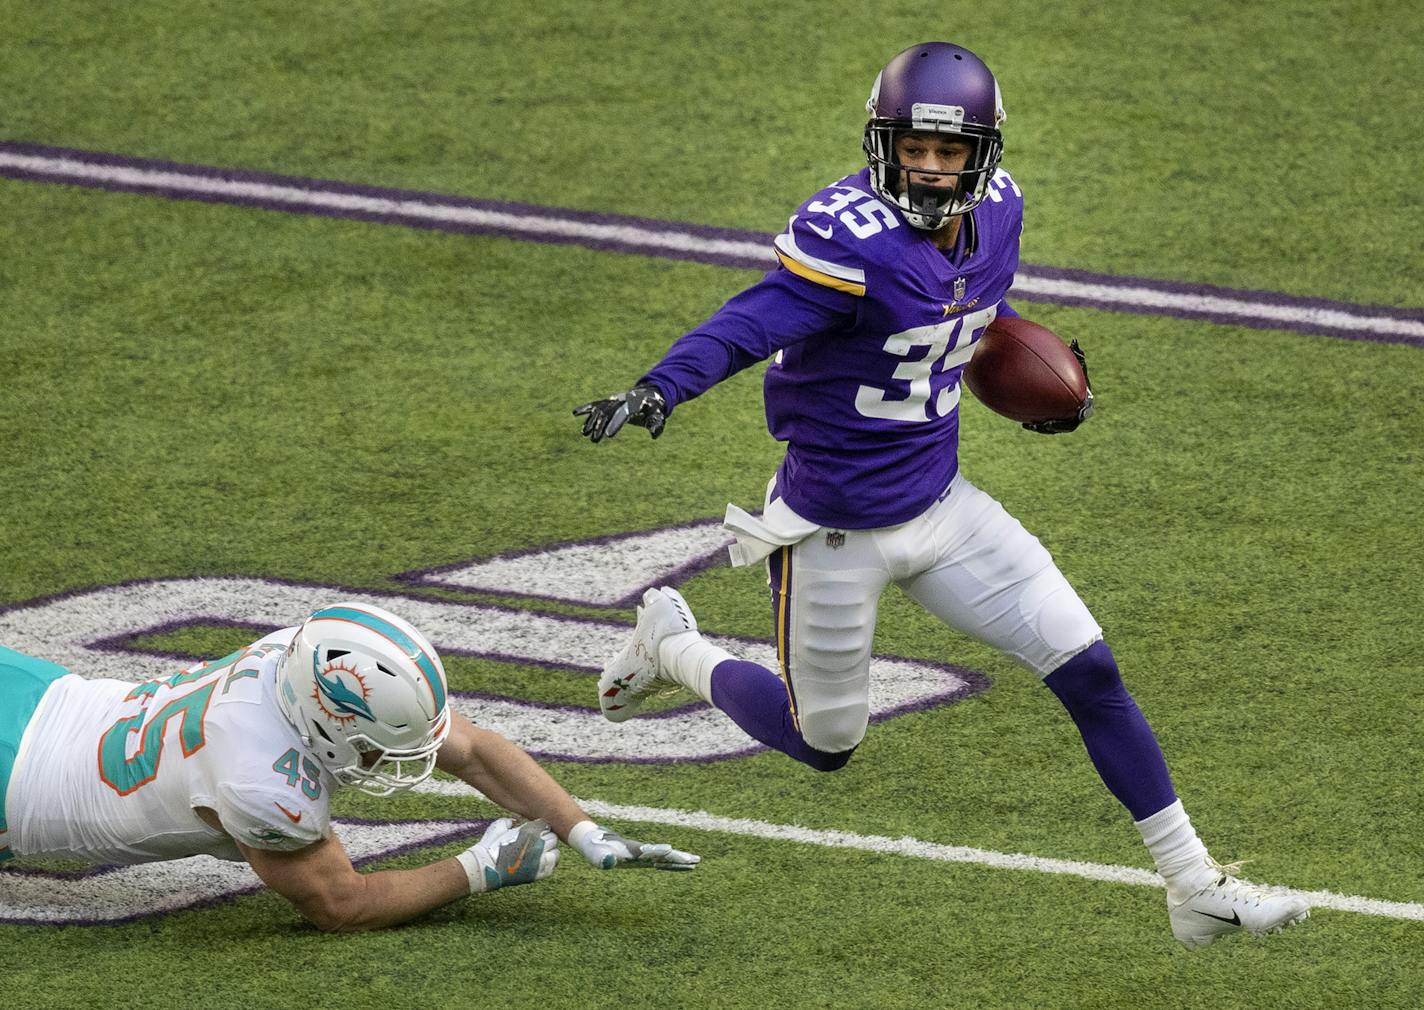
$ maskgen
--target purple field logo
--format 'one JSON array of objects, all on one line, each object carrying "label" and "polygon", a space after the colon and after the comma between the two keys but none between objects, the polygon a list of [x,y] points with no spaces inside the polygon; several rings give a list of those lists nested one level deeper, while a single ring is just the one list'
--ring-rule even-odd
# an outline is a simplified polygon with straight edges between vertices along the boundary
[{"label": "purple field logo", "polygon": [[[256,578],[196,578],[143,581],[67,594],[0,609],[0,643],[55,662],[80,675],[138,682],[173,672],[174,666],[204,658],[138,648],[135,639],[201,624],[250,628],[254,638],[297,622],[319,607],[350,599],[394,610],[420,628],[443,655],[473,657],[547,669],[551,675],[587,677],[587,704],[553,704],[526,700],[495,691],[451,691],[451,706],[545,759],[578,762],[679,763],[723,760],[763,751],[722,714],[700,701],[645,716],[629,727],[605,721],[595,703],[594,678],[607,658],[624,645],[631,630],[631,605],[649,585],[678,585],[699,571],[721,563],[730,537],[712,521],[508,554],[485,560],[395,576],[412,587],[436,586],[618,609],[618,620],[575,617],[528,608]],[[871,719],[877,721],[959,700],[987,687],[987,679],[962,667],[877,655],[871,659]],[[707,633],[706,638],[740,657],[777,670],[774,648],[768,641]],[[762,592],[761,580],[752,576],[747,591]]]}]

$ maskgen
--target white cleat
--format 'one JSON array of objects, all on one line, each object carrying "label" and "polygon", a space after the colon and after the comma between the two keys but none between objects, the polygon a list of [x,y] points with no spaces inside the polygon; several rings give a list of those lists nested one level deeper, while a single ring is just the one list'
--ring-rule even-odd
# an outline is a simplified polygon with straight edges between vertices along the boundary
[{"label": "white cleat", "polygon": [[1224,866],[1208,860],[1219,876],[1215,882],[1178,903],[1168,899],[1170,920],[1174,937],[1188,948],[1201,948],[1213,942],[1217,937],[1230,932],[1243,931],[1255,936],[1278,932],[1307,918],[1310,906],[1304,898],[1275,892],[1236,878],[1233,874],[1239,871],[1239,864]]},{"label": "white cleat", "polygon": [[696,622],[682,596],[672,588],[654,588],[646,591],[637,612],[638,619],[630,642],[606,663],[598,685],[600,707],[605,717],[612,722],[622,722],[636,714],[648,692],[658,685],[671,685],[672,681],[661,676],[658,654],[659,644],[668,636],[697,630]]}]

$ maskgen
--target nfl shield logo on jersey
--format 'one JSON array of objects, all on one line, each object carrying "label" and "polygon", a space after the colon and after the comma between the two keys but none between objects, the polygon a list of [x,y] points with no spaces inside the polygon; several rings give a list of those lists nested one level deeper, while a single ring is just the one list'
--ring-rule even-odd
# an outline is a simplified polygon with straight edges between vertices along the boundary
[{"label": "nfl shield logo on jersey", "polygon": [[953,283],[953,299],[957,302],[963,298],[966,292],[967,286],[967,279],[963,276],[958,276]]},{"label": "nfl shield logo on jersey", "polygon": [[846,538],[846,534],[841,531],[831,531],[826,533],[826,543],[827,547],[833,550],[839,549],[845,544]]}]

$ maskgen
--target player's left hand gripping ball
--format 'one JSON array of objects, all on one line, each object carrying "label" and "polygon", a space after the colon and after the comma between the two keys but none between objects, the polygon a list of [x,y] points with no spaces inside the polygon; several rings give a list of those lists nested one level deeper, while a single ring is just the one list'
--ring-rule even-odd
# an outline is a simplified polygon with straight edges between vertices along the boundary
[{"label": "player's left hand gripping ball", "polygon": [[1024,428],[1041,434],[1055,434],[1072,432],[1093,414],[1094,396],[1088,376],[1085,353],[1076,339],[1070,342],[1070,349],[1082,369],[1087,393],[1075,417],[1023,424]]},{"label": "player's left hand gripping ball", "polygon": [[675,849],[667,843],[649,844],[641,843],[600,827],[593,822],[585,820],[574,826],[568,836],[568,842],[575,848],[593,865],[601,869],[610,869],[616,866],[651,866],[657,869],[677,871],[691,871],[700,861],[700,856]]},{"label": "player's left hand gripping ball", "polygon": [[585,404],[575,409],[573,415],[585,417],[582,433],[596,443],[607,437],[612,437],[627,423],[647,428],[654,439],[662,433],[665,424],[667,405],[660,391],[654,385],[637,385],[627,392]]}]

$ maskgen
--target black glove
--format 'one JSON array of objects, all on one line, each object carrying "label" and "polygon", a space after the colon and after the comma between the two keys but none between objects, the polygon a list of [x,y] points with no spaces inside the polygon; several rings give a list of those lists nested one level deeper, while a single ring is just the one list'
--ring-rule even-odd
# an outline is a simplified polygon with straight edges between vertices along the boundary
[{"label": "black glove", "polygon": [[1056,419],[1039,422],[1027,422],[1022,425],[1025,429],[1042,434],[1054,434],[1072,432],[1093,414],[1094,397],[1088,377],[1085,354],[1076,339],[1070,343],[1070,349],[1079,363],[1082,369],[1087,387],[1087,394],[1076,415],[1070,418]]},{"label": "black glove", "polygon": [[613,437],[626,422],[647,428],[652,438],[657,438],[664,429],[667,410],[666,400],[654,385],[637,385],[627,392],[585,404],[573,411],[574,416],[586,416],[581,432],[596,443],[605,437]]}]

